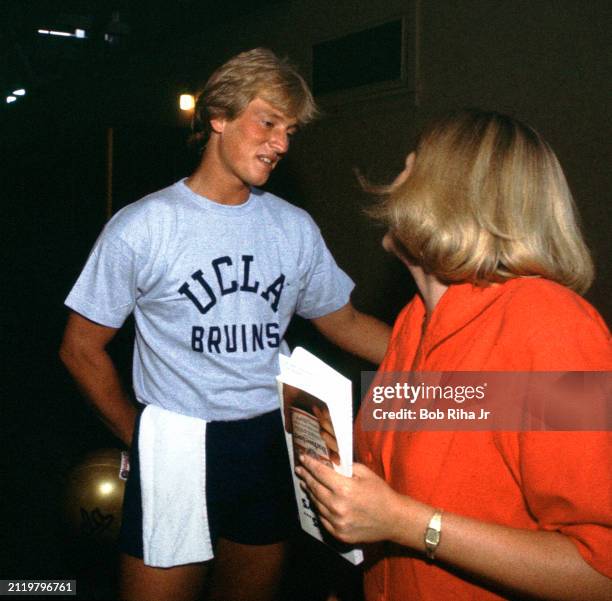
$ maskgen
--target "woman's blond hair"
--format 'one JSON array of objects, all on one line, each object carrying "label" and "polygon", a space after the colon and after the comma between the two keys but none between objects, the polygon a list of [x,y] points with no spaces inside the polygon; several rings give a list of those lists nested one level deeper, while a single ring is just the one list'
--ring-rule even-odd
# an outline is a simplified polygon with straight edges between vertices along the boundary
[{"label": "woman's blond hair", "polygon": [[239,116],[255,97],[261,97],[283,113],[296,119],[299,125],[304,125],[315,118],[317,114],[317,107],[309,87],[294,65],[286,59],[280,59],[270,50],[263,48],[256,48],[237,55],[225,63],[214,72],[208,80],[196,103],[192,125],[192,134],[190,142],[201,150],[205,147],[211,132],[210,120],[216,117],[224,117],[231,120]]},{"label": "woman's blond hair", "polygon": [[475,283],[500,282],[516,277],[541,276],[560,283],[583,294],[592,282],[594,274],[593,263],[579,228],[573,199],[560,164],[547,142],[532,128],[506,115],[478,110],[463,110],[433,121],[422,133],[417,144],[415,162],[410,175],[402,184],[374,189],[382,196],[382,201],[367,212],[384,223],[417,264],[446,283],[471,281]]}]

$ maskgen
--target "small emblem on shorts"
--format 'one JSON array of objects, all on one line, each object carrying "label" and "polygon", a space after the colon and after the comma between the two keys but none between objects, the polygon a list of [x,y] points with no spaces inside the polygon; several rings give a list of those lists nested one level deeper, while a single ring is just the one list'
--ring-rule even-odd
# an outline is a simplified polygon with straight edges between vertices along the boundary
[{"label": "small emblem on shorts", "polygon": [[129,459],[129,454],[123,450],[121,453],[121,461],[120,465],[119,478],[122,480],[127,480],[129,475],[130,468]]}]

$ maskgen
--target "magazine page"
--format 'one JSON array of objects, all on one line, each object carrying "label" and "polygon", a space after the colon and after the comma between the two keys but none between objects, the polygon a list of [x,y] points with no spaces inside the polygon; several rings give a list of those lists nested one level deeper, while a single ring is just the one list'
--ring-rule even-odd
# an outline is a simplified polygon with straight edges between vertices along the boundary
[{"label": "magazine page", "polygon": [[301,347],[297,347],[290,357],[280,356],[281,373],[277,378],[279,395],[300,521],[302,529],[317,539],[327,544],[356,566],[364,560],[361,550],[342,543],[330,536],[320,524],[314,507],[294,472],[300,454],[310,454],[345,476],[351,476],[353,457],[352,424],[352,389],[351,382],[322,361]]}]

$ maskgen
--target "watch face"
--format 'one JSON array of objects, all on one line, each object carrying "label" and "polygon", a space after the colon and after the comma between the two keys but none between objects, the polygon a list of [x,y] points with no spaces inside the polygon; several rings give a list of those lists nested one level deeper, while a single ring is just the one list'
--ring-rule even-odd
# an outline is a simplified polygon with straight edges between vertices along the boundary
[{"label": "watch face", "polygon": [[437,511],[432,517],[427,528],[426,528],[424,540],[427,555],[430,560],[433,560],[434,555],[441,538],[441,518],[442,516],[441,511]]},{"label": "watch face", "polygon": [[425,540],[428,545],[436,545],[439,543],[440,539],[440,531],[433,529],[428,529],[426,533],[426,535]]}]

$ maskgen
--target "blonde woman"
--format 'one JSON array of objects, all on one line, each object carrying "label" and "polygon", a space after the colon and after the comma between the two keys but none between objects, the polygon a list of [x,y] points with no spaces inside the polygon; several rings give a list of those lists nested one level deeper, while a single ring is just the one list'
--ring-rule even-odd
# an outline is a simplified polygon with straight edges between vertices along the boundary
[{"label": "blonde woman", "polygon": [[[612,367],[611,335],[598,313],[581,296],[593,281],[593,265],[578,228],[573,203],[562,169],[549,146],[534,129],[504,115],[473,110],[451,114],[431,124],[422,134],[415,151],[407,157],[405,170],[382,192],[383,200],[371,213],[389,228],[382,244],[405,264],[418,286],[418,295],[400,312],[380,373],[406,371],[609,371]],[[359,461],[350,480],[306,456],[298,470],[312,496],[326,528],[341,541],[366,544],[365,595],[368,601],[536,598],[574,601],[612,599],[612,535],[611,438],[609,432],[427,432],[365,431],[358,420],[356,443]]]}]

